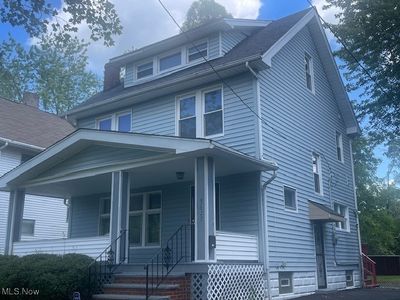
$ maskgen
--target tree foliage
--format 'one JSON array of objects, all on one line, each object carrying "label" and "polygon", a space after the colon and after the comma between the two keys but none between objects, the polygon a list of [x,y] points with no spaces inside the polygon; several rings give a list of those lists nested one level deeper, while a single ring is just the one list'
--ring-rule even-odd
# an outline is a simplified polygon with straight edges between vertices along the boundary
[{"label": "tree foliage", "polygon": [[197,27],[210,21],[214,19],[226,17],[233,17],[226,11],[225,7],[217,3],[213,0],[200,0],[193,2],[186,15],[186,19],[182,26],[182,30],[185,31]]},{"label": "tree foliage", "polygon": [[51,31],[58,32],[58,37],[63,38],[68,38],[73,33],[78,31],[78,26],[83,23],[86,23],[91,33],[90,38],[95,41],[103,38],[105,46],[110,46],[114,44],[113,36],[121,33],[122,29],[119,18],[113,4],[108,0],[82,0],[78,1],[72,0],[64,0],[64,5],[60,11],[54,5],[54,1],[38,0],[2,0],[2,5],[0,8],[0,21],[4,23],[8,23],[14,26],[22,26],[31,37],[38,37]]},{"label": "tree foliage", "polygon": [[58,37],[50,35],[43,37],[39,44],[31,46],[28,50],[24,50],[23,46],[10,37],[8,41],[3,42],[0,46],[0,92],[1,96],[18,101],[22,99],[23,92],[27,90],[32,90],[38,93],[40,99],[44,109],[58,114],[67,111],[90,96],[98,90],[100,86],[100,82],[97,76],[93,73],[86,70],[87,62],[88,58],[86,54],[87,45],[77,38],[61,39]]},{"label": "tree foliage", "polygon": [[[346,75],[349,80],[351,88],[355,89],[361,86],[365,89],[366,99],[360,107],[362,114],[368,116],[370,123],[370,129],[376,132],[379,136],[390,140],[400,136],[400,96],[399,92],[400,86],[400,2],[396,0],[358,0],[354,1],[344,0],[327,0],[328,7],[335,6],[341,10],[337,15],[339,21],[338,25],[332,25],[334,31],[344,42],[349,50],[342,48],[335,53],[346,63],[347,70]],[[370,79],[354,59],[352,55],[358,59],[365,68],[372,76],[374,80]]]},{"label": "tree foliage", "polygon": [[400,189],[393,184],[388,184],[381,180],[376,175],[376,170],[380,161],[375,157],[373,152],[374,148],[368,137],[360,137],[353,145],[354,164],[360,225],[361,238],[362,242],[368,244],[370,254],[375,254],[388,255],[400,253]]}]

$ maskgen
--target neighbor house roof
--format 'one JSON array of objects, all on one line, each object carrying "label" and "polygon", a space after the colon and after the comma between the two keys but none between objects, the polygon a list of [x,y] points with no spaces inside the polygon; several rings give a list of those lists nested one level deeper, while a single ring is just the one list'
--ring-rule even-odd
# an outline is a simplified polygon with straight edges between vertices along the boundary
[{"label": "neighbor house roof", "polygon": [[37,108],[21,103],[17,103],[0,97],[0,141],[8,142],[17,146],[40,150],[48,147],[72,132],[73,132],[74,128],[69,122],[53,114],[41,111]]},{"label": "neighbor house roof", "polygon": [[[312,9],[306,9],[295,14],[267,23],[267,25],[258,30],[253,34],[246,38],[225,55],[219,58],[210,61],[214,68],[237,62],[242,63],[248,60],[261,59],[262,55],[283,36],[302,18]],[[161,85],[170,81],[174,81],[181,78],[204,71],[213,71],[208,62],[205,62],[173,73],[169,75],[141,84],[126,88],[120,85],[110,90],[101,92],[95,95],[68,112],[68,116],[74,113],[85,109],[92,105],[99,105],[104,101],[116,96],[121,97],[127,96],[133,93],[141,91],[147,88],[151,89],[155,86]],[[182,32],[179,36],[185,35]]]}]

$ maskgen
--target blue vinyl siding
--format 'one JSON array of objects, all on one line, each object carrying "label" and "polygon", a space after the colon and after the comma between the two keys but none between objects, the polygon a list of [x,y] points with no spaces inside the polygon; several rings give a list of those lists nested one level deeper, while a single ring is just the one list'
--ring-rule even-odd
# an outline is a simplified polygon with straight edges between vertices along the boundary
[{"label": "blue vinyl siding", "polygon": [[220,46],[219,37],[219,33],[215,33],[215,34],[210,35],[208,39],[208,52],[209,50],[208,57],[209,59],[213,59],[219,57],[220,53]]},{"label": "blue vinyl siding", "polygon": [[221,35],[222,41],[221,40],[222,51],[222,55],[226,54],[228,52],[239,43],[244,39],[247,38],[245,34],[239,31],[235,30],[231,30],[231,31],[222,32],[222,37]]},{"label": "blue vinyl siding", "polygon": [[100,209],[99,205],[101,197],[104,197],[108,195],[89,195],[91,196],[74,197],[72,200],[70,216],[71,216],[70,223],[70,238],[93,237],[98,236],[99,232],[99,215]]},{"label": "blue vinyl siding", "polygon": [[[349,210],[351,228],[350,232],[338,232],[337,259],[338,263],[358,263],[358,247],[357,232],[354,213],[355,208],[348,136],[343,134],[344,163],[337,161],[336,154],[335,131],[345,133],[345,127],[314,44],[307,26],[297,34],[272,60],[272,68],[262,71],[260,75],[260,85],[262,116],[282,134],[280,136],[269,127],[263,124],[263,149],[265,158],[275,160],[279,166],[278,177],[267,188],[267,215],[271,269],[275,269],[285,263],[287,271],[300,271],[315,270],[315,254],[313,228],[308,218],[308,200],[316,201],[330,207],[336,201],[347,206]],[[356,269],[356,266],[334,267],[332,240],[332,224],[328,223],[324,225],[326,262],[328,273],[340,269]],[[314,188],[311,156],[313,151],[320,153],[321,157],[323,180],[323,196],[314,193]],[[312,56],[314,65],[315,95],[307,89],[305,84],[304,59],[305,51]],[[298,213],[284,210],[283,185],[288,185],[297,189]],[[333,175],[332,188],[329,191],[329,169]],[[270,176],[265,174],[264,180]]]}]

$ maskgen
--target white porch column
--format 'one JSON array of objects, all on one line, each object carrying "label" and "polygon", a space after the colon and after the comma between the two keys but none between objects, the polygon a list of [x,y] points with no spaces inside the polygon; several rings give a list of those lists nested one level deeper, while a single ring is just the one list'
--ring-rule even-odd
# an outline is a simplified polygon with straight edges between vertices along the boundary
[{"label": "white porch column", "polygon": [[25,189],[17,189],[10,192],[9,203],[8,217],[5,248],[5,254],[12,255],[13,249],[13,242],[20,241],[21,237],[21,233],[23,216],[25,196]]},{"label": "white porch column", "polygon": [[124,238],[120,238],[115,244],[114,242],[128,226],[128,209],[130,193],[130,173],[122,171],[112,173],[111,202],[111,206],[110,233],[111,243],[113,243],[113,250],[115,254],[116,262],[121,262],[119,261],[128,262],[128,233],[127,231]]},{"label": "white porch column", "polygon": [[215,237],[216,233],[215,214],[215,167],[213,158],[205,156],[196,158],[195,163],[195,246],[195,261],[211,261],[215,260]]}]

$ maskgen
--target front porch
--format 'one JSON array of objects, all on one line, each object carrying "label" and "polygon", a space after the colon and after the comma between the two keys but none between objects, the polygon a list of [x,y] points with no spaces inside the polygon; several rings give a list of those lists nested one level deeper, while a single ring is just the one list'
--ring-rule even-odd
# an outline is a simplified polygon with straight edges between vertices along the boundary
[{"label": "front porch", "polygon": [[[8,254],[24,255],[32,253],[82,253],[95,258],[123,232],[128,232],[116,245],[116,260],[123,258],[122,264],[146,264],[159,250],[164,248],[168,240],[181,225],[190,225],[190,230],[180,235],[189,261],[194,263],[235,261],[240,262],[259,262],[261,257],[260,233],[260,171],[277,169],[274,164],[250,157],[209,140],[194,139],[88,130],[79,130],[0,179],[0,188],[11,191],[9,225],[7,244]],[[25,242],[20,240],[21,223],[25,193],[64,198],[69,207],[68,221],[69,231],[67,239]]]}]

